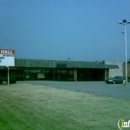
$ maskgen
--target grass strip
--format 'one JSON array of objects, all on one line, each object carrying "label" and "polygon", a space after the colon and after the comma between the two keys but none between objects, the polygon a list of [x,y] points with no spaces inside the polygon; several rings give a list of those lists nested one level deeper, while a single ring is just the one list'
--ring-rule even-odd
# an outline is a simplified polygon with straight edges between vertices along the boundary
[{"label": "grass strip", "polygon": [[120,118],[130,119],[130,100],[126,99],[117,98],[85,93],[61,89],[47,87],[47,86],[27,84],[13,84],[9,86],[1,85],[0,88],[0,130],[102,130],[100,129],[107,130],[118,130],[117,123]]}]

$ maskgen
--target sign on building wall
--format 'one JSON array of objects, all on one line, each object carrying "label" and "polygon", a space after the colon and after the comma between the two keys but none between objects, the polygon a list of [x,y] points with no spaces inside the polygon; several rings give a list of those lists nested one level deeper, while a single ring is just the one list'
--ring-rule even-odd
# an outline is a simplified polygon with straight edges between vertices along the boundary
[{"label": "sign on building wall", "polygon": [[5,49],[0,49],[0,66],[15,66],[15,50]]}]

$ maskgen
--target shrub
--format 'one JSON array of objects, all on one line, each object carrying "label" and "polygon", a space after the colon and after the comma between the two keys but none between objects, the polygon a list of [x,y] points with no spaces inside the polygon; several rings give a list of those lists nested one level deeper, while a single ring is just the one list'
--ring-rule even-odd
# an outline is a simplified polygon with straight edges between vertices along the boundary
[{"label": "shrub", "polygon": [[[10,78],[9,80],[10,84],[16,83],[16,78]],[[2,80],[8,82],[8,78],[5,78]]]},{"label": "shrub", "polygon": [[10,78],[10,83],[16,83],[16,78]]},{"label": "shrub", "polygon": [[3,81],[0,77],[0,84],[4,83],[3,82]]}]

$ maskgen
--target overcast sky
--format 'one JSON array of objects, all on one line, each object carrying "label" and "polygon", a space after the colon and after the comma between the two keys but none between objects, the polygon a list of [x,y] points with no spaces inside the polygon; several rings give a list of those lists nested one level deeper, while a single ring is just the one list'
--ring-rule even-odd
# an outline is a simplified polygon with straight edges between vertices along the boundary
[{"label": "overcast sky", "polygon": [[[125,40],[123,32],[125,26],[117,24],[117,21],[121,21],[124,19],[130,20],[130,0],[0,0],[0,49],[14,49],[16,52],[16,58],[40,59],[57,60],[66,60],[70,56],[71,60],[86,61],[116,60],[125,61],[125,51],[124,44]],[[130,24],[127,27],[128,53],[128,58],[130,58]]]}]

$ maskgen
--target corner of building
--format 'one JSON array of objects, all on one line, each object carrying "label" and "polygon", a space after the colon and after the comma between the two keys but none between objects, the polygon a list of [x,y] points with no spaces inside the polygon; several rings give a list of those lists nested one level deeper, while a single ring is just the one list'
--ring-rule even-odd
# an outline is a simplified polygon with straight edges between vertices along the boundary
[{"label": "corner of building", "polygon": [[109,69],[108,75],[110,75],[107,77],[111,78],[109,77],[119,76],[123,76],[123,62],[119,61],[109,61],[107,60],[102,62],[104,62],[104,64],[109,65],[116,65],[120,68],[113,69]]}]

